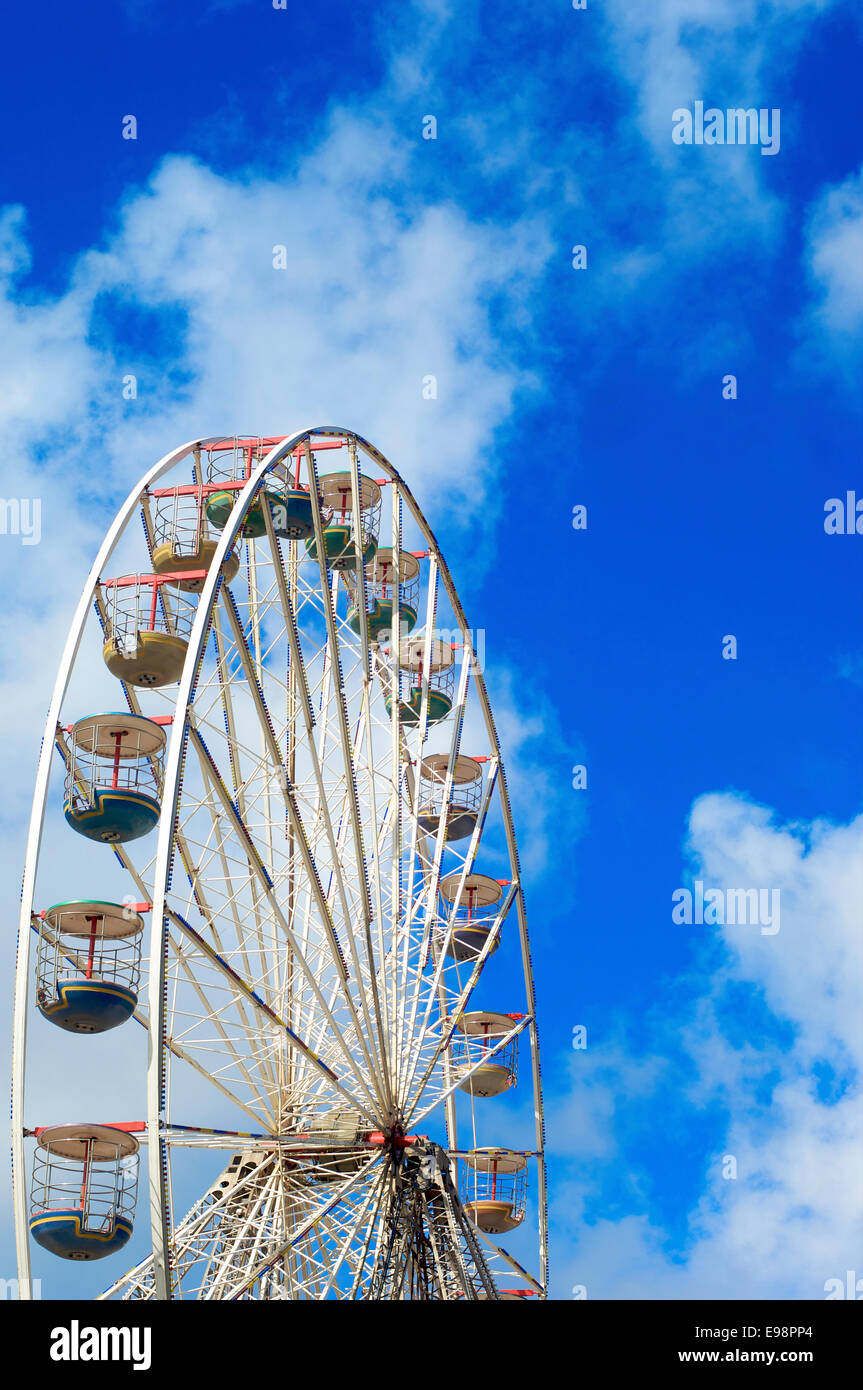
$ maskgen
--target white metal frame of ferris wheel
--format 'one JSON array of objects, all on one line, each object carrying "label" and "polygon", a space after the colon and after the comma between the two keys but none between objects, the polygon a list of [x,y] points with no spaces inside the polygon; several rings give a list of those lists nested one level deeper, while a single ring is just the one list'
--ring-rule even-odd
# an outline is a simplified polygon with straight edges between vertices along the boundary
[{"label": "white metal frame of ferris wheel", "polygon": [[[172,688],[173,720],[165,759],[158,838],[150,889],[126,847],[114,847],[139,894],[152,902],[149,1000],[135,1015],[151,1032],[147,1125],[152,1255],[112,1287],[123,1296],[176,1297],[171,1260],[187,1267],[207,1259],[205,1232],[219,1219],[233,1243],[207,1273],[207,1297],[292,1297],[291,1280],[308,1296],[328,1297],[339,1271],[354,1271],[351,1297],[362,1296],[374,1220],[384,1201],[382,1149],[344,1178],[321,1185],[319,1199],[291,1178],[290,1139],[271,1143],[250,1213],[236,1193],[229,1203],[203,1199],[171,1230],[169,1148],[204,1146],[235,1153],[249,1145],[243,1136],[172,1133],[167,1094],[171,1059],[189,1063],[272,1135],[279,1135],[281,1117],[264,1103],[283,1094],[283,1058],[290,1057],[292,1083],[312,1107],[327,1087],[332,1107],[341,1101],[374,1131],[387,1131],[395,1116],[411,1126],[442,1110],[450,1149],[457,1150],[455,1091],[466,1075],[451,1071],[448,1043],[512,907],[517,921],[524,976],[525,1013],[494,1051],[524,1031],[529,1039],[534,1110],[538,1263],[535,1277],[487,1238],[492,1266],[517,1270],[540,1295],[547,1286],[544,1132],[534,989],[516,841],[501,754],[488,696],[462,608],[437,543],[407,486],[380,452],[354,432],[328,426],[286,435],[253,467],[224,528],[200,595],[179,687]],[[296,563],[288,576],[266,501],[261,504],[267,535],[249,548],[247,603],[238,605],[222,577],[222,564],[235,545],[247,513],[273,469],[301,452],[314,499],[321,499],[314,448],[340,439],[348,449],[354,517],[360,513],[360,452],[386,476],[392,504],[380,540],[400,553],[405,505],[430,556],[425,630],[432,632],[441,582],[461,636],[442,805],[449,802],[469,692],[477,700],[491,752],[476,828],[458,862],[462,882],[474,868],[484,824],[496,792],[512,874],[479,959],[460,967],[445,953],[455,928],[457,894],[448,920],[434,916],[445,841],[445,817],[433,837],[419,831],[413,768],[419,768],[428,731],[429,642],[421,670],[422,712],[411,759],[399,711],[399,585],[393,585],[392,653],[385,661],[368,636],[364,566],[356,568],[360,636],[348,632],[336,608],[339,578],[327,570],[320,507],[312,505],[317,553],[316,582],[300,582]],[[135,487],[109,529],[83,589],[57,674],[39,761],[26,854],[18,940],[13,1051],[13,1163],[20,1296],[30,1296],[30,1256],[24,1152],[26,1033],[31,993],[30,944],[37,870],[55,745],[66,755],[58,721],[100,579],[127,526],[141,506],[150,542],[147,492],[190,455],[200,484],[200,454],[226,437],[211,435],[168,453]],[[288,728],[304,733],[302,786],[288,778],[267,698],[269,614],[279,615],[295,678]],[[273,870],[273,805],[281,802],[280,825],[290,826],[291,900],[305,892],[305,931],[280,901]],[[178,857],[209,935],[191,924],[169,884]],[[234,795],[209,750],[216,711],[226,727]],[[183,971],[200,1001],[201,1014],[183,1026],[173,1008]],[[230,1010],[242,1021],[256,1019],[257,1054],[242,1056],[231,1038]],[[235,919],[242,971],[220,947],[216,925],[220,909]],[[240,918],[247,911],[255,919],[261,968],[255,976]],[[390,683],[389,727],[371,715],[375,682]],[[260,743],[254,752],[236,720],[239,687]],[[230,866],[238,842],[246,854],[234,872],[250,895],[243,901]],[[317,648],[300,640],[303,620],[320,628]],[[328,799],[328,775],[342,797],[337,825]],[[202,796],[183,790],[186,765],[193,765]],[[318,695],[324,731],[316,745],[312,693]],[[203,673],[211,633],[218,657],[215,672]],[[224,899],[224,908],[207,908],[202,865],[207,865],[206,893]],[[240,750],[254,770],[244,777],[232,767]],[[278,930],[279,952],[265,941],[267,920]],[[208,1072],[206,1048],[230,1062]],[[123,684],[130,710],[139,712],[138,691]],[[263,1028],[279,1040],[268,1053],[260,1043]],[[219,1035],[208,1043],[199,1035],[203,1021]],[[315,788],[314,817],[301,795]],[[304,665],[314,653],[313,692]],[[278,982],[267,964],[279,955]],[[389,876],[381,863],[389,843]]]}]

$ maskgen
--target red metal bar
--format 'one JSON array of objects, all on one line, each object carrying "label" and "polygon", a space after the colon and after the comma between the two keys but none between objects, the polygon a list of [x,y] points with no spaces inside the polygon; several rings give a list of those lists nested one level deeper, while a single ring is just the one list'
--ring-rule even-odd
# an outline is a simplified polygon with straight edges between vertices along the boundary
[{"label": "red metal bar", "polygon": [[[145,1132],[147,1127],[146,1121],[123,1122],[112,1122],[97,1121],[100,1126],[130,1133]],[[29,1135],[37,1137],[47,1130],[56,1127],[53,1124],[49,1126],[38,1126],[32,1130],[25,1131]]]},{"label": "red metal bar", "polygon": [[128,575],[100,582],[104,588],[114,587],[115,588],[149,584],[153,586],[154,592],[160,585],[175,583],[182,581],[207,579],[207,570],[196,570],[176,573]]},{"label": "red metal bar", "polygon": [[155,499],[177,496],[188,496],[197,494],[205,496],[226,490],[241,490],[246,484],[246,480],[230,480],[222,482],[199,484],[185,484],[173,488],[153,489],[148,492],[148,496]]},{"label": "red metal bar", "polygon": [[[315,444],[313,448],[310,447],[312,452],[317,452],[321,450],[334,449],[340,449],[346,447],[347,440],[337,439]],[[304,456],[305,444],[300,444],[292,451],[292,455],[298,459]]]},{"label": "red metal bar", "polygon": [[198,446],[209,452],[218,452],[232,450],[236,448],[241,450],[261,448],[269,450],[284,440],[285,436],[278,436],[258,439],[243,438],[237,439],[223,440],[208,444]]},{"label": "red metal bar", "polygon": [[95,948],[97,923],[99,919],[97,915],[88,918],[90,925],[90,930],[88,960],[85,976],[88,980],[92,978]]},{"label": "red metal bar", "polygon": [[[207,496],[215,492],[227,490],[242,490],[248,479],[231,480],[208,483],[179,485],[173,488],[149,489],[147,495],[153,498],[162,498],[176,495],[181,496],[197,494]],[[268,451],[283,440],[279,436],[260,441],[232,440],[223,440],[203,447],[209,452],[221,452],[232,451],[235,447],[243,451],[255,449],[259,447]],[[346,440],[329,440],[315,444],[313,452],[345,448]],[[291,451],[291,456],[299,462],[303,456],[305,445],[301,444]],[[375,480],[381,485],[390,479]]]},{"label": "red metal bar", "polygon": [[82,1189],[81,1192],[81,1203],[82,1211],[86,1215],[85,1209],[89,1167],[92,1143],[92,1140],[87,1140],[83,1169]]},{"label": "red metal bar", "polygon": [[145,1132],[147,1128],[147,1121],[119,1122],[109,1121],[111,1122],[99,1121],[98,1123],[104,1127],[113,1129],[128,1133],[136,1133]]},{"label": "red metal bar", "polygon": [[[285,436],[261,438],[261,440],[253,439],[223,440],[199,446],[207,452],[222,452],[237,449],[243,450],[260,448],[268,451],[280,443],[284,442]],[[324,441],[311,446],[314,452],[325,449],[344,448],[347,441],[342,439]],[[305,447],[305,441],[293,449],[291,454],[299,454]]]},{"label": "red metal bar", "polygon": [[[397,1135],[392,1137],[392,1142],[394,1147],[402,1149],[413,1145],[419,1140],[428,1136],[414,1134],[412,1135]],[[368,1134],[365,1142],[374,1146],[383,1146],[387,1141],[387,1137],[382,1131],[375,1131]]]},{"label": "red metal bar", "polygon": [[[184,484],[173,488],[159,489],[153,489],[148,492],[149,498],[158,499],[170,497],[199,495],[199,497],[206,497],[218,492],[229,491],[240,491],[246,486],[248,479],[240,479],[201,484]],[[307,484],[296,484],[302,491],[310,491]]]},{"label": "red metal bar", "polygon": [[126,731],[119,731],[112,736],[115,738],[115,748],[113,764],[113,773],[112,788],[117,789],[119,781],[120,745]]}]

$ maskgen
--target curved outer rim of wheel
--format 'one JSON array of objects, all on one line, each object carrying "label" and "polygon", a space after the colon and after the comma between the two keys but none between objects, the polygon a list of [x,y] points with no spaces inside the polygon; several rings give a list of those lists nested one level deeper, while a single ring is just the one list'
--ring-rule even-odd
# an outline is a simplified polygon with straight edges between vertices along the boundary
[{"label": "curved outer rim of wheel", "polygon": [[[437,565],[454,615],[463,632],[469,631],[464,611],[436,538],[406,483],[384,454],[354,430],[329,425],[305,428],[282,438],[253,469],[221,535],[199,599],[177,695],[166,757],[154,876],[149,989],[150,1040],[147,1084],[149,1201],[156,1299],[171,1298],[165,1144],[162,1136],[165,1046],[166,891],[173,850],[182,761],[188,729],[188,715],[222,577],[222,564],[236,541],[247,513],[269,471],[306,440],[330,436],[352,439],[396,484]],[[142,477],[117,513],[99,549],[83,589],[62,654],[45,723],[28,833],[19,921],[14,1008],[12,1074],[12,1160],[19,1298],[32,1297],[30,1251],[24,1154],[24,1096],[30,972],[30,943],[35,881],[46,809],[56,727],[99,578],[145,491],[192,452],[232,436],[222,433],[194,439],[168,453]],[[483,672],[475,660],[472,672],[489,740],[497,760],[500,804],[510,861],[518,873],[516,904],[528,1010],[537,1157],[540,1283],[547,1290],[548,1274],[545,1136],[535,995],[519,857],[504,766]],[[151,1020],[158,1019],[154,1041]]]}]

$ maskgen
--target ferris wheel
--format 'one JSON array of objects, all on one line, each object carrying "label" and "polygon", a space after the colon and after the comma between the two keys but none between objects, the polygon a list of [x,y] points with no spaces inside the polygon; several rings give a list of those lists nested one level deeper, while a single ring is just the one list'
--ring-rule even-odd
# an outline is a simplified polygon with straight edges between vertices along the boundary
[{"label": "ferris wheel", "polygon": [[[171,451],[143,477],[109,528],[84,587],[56,678],[37,774],[22,890],[13,1045],[13,1165],[20,1296],[29,1297],[33,1258],[47,1278],[51,1258],[106,1262],[103,1299],[527,1299],[547,1296],[544,1131],[534,988],[518,855],[504,768],[476,642],[435,539],[403,479],[377,449],[354,432],[325,426],[278,438],[213,436]],[[130,1114],[103,1113],[99,1083],[107,1059],[123,1073]],[[63,1067],[63,1114],[44,1076]]]}]

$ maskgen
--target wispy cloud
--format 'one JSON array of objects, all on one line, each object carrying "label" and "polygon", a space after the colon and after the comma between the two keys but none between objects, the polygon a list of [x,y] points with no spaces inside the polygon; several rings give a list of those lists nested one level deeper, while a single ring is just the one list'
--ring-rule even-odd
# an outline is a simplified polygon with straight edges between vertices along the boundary
[{"label": "wispy cloud", "polygon": [[[651,1046],[639,1049],[618,1038],[596,1039],[571,1061],[572,1089],[553,1112],[549,1124],[552,1150],[570,1155],[571,1171],[558,1185],[553,1210],[570,1254],[558,1290],[565,1297],[567,1284],[586,1284],[592,1298],[824,1297],[824,1282],[853,1268],[863,1232],[863,1205],[855,1177],[863,1131],[863,1032],[860,1027],[863,966],[859,905],[863,899],[863,816],[851,824],[776,825],[768,810],[728,792],[701,797],[692,808],[689,844],[692,870],[718,886],[773,883],[782,891],[782,930],[772,938],[746,926],[672,928],[701,934],[693,944],[697,966],[685,979],[671,984],[650,1019]],[[685,1212],[684,1235],[676,1234],[656,1201],[648,1154],[679,1174],[683,1189],[699,1193]]]},{"label": "wispy cloud", "polygon": [[860,335],[863,324],[863,173],[862,169],[836,187],[828,189],[820,196],[811,213],[806,244],[806,261],[813,292],[813,303],[800,325],[805,350],[811,357],[813,345],[818,354],[857,386],[861,356]]}]

